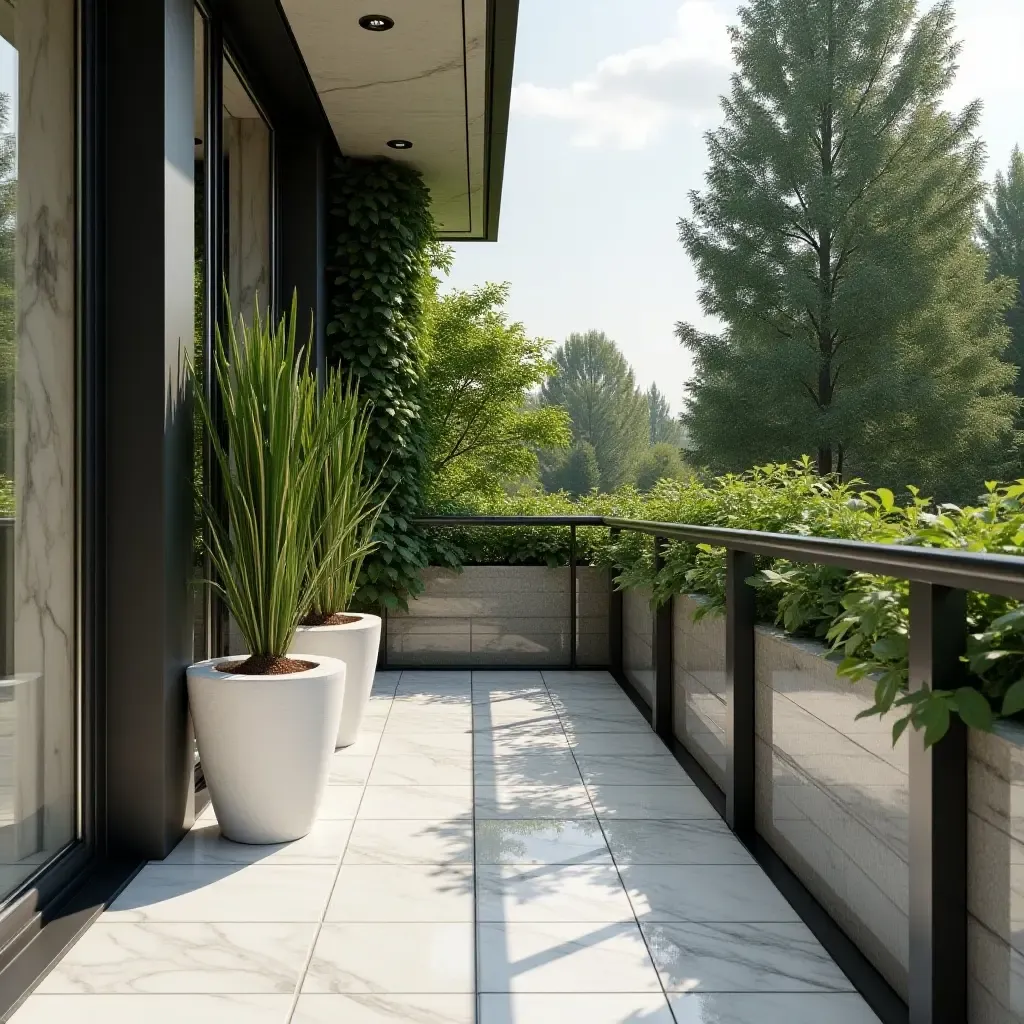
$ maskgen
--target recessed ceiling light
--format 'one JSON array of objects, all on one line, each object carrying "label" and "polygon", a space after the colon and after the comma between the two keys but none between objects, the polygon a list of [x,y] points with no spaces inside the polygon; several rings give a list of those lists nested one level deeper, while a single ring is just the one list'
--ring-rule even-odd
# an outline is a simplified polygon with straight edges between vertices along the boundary
[{"label": "recessed ceiling light", "polygon": [[387,146],[393,149],[402,150],[407,150],[413,148],[413,144],[411,141],[403,139],[392,139],[387,142]]},{"label": "recessed ceiling light", "polygon": [[358,22],[361,27],[369,31],[380,32],[387,31],[394,27],[394,20],[386,15],[378,14],[369,14],[361,17]]}]

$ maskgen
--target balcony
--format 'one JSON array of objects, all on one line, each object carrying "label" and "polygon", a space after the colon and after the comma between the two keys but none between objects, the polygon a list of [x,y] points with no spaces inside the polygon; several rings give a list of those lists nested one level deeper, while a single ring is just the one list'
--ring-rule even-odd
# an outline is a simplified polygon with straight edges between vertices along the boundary
[{"label": "balcony", "polygon": [[606,671],[379,671],[368,721],[356,746],[336,752],[330,786],[314,833],[283,848],[243,847],[220,839],[211,806],[167,860],[147,865],[48,976],[13,1020],[24,1022],[216,1021],[221,1024],[417,1021],[451,1024],[578,1021],[658,1024],[718,1020],[870,1024],[876,1016]]},{"label": "balcony", "polygon": [[[941,687],[958,669],[954,640],[965,628],[955,595],[969,589],[1018,596],[1023,586],[1015,558],[585,517],[517,521],[517,525],[567,529],[569,564],[432,571],[408,613],[390,617],[368,716],[356,745],[337,751],[317,826],[303,841],[272,848],[238,846],[220,839],[212,806],[165,861],[149,863],[105,909],[12,1019],[18,1024],[57,1020],[223,1022],[513,1024],[579,1021],[589,1024],[789,1024],[1012,1020],[1019,1009],[1024,973],[1020,913],[1024,732],[1011,722],[988,734],[955,726],[930,750],[910,731],[893,747],[889,721],[855,717],[873,703],[873,685],[840,679],[822,646],[756,622],[749,578],[754,553],[836,565],[911,579],[911,677]],[[700,599],[682,594],[652,611],[649,592],[614,589],[610,572],[575,564],[576,532],[587,526],[651,536],[658,559],[669,541],[702,541],[727,548],[727,613],[695,619]],[[971,1014],[934,1002],[917,1018],[924,1000],[943,992],[967,1002]],[[459,525],[506,525],[494,518]]]}]

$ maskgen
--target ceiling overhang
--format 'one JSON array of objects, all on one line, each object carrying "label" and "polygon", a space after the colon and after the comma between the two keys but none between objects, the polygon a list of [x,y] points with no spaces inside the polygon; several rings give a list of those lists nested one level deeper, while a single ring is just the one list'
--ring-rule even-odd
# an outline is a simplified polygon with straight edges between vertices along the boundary
[{"label": "ceiling overhang", "polygon": [[[497,232],[519,0],[312,0],[282,0],[282,6],[341,151],[348,156],[387,157],[419,168],[432,195],[433,212],[440,236],[447,240],[494,240]],[[382,14],[393,20],[395,27],[383,32],[367,31],[358,22],[366,14]],[[389,140],[409,140],[410,150],[388,148]]]}]

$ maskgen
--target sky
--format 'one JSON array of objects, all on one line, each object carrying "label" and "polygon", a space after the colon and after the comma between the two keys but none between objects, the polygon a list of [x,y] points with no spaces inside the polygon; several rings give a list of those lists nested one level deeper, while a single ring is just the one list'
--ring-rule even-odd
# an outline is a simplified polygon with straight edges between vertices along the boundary
[{"label": "sky", "polygon": [[[721,121],[717,98],[726,91],[732,63],[725,29],[737,20],[738,0],[520,0],[520,17],[499,236],[497,243],[458,243],[449,286],[467,289],[485,281],[508,281],[512,287],[508,312],[534,335],[560,342],[572,331],[603,330],[618,343],[634,367],[642,388],[655,381],[679,412],[692,366],[672,333],[678,320],[714,330],[696,300],[696,277],[678,238],[677,219],[689,214],[689,191],[702,188],[707,160],[703,134]],[[958,34],[963,43],[958,79],[948,101],[954,107],[980,97],[985,104],[980,133],[988,148],[987,178],[1007,163],[1014,144],[1024,142],[1024,5],[1020,0],[956,0]]]}]

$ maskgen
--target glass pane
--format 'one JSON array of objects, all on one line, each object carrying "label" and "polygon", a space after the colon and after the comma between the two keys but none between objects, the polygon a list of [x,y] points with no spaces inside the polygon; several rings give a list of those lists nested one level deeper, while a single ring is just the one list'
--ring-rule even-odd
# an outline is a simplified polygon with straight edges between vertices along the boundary
[{"label": "glass pane", "polygon": [[0,438],[0,818],[0,898],[22,883],[78,834],[75,735],[76,688],[75,659],[75,264],[74,255],[75,21],[73,0],[20,0],[16,8],[0,3]]},{"label": "glass pane", "polygon": [[653,701],[654,691],[653,633],[654,617],[651,602],[652,596],[650,588],[626,589],[623,594],[623,663],[624,673],[629,681],[649,703]]},{"label": "glass pane", "polygon": [[722,615],[708,614],[695,618],[702,609],[703,599],[681,593],[673,599],[673,641],[674,731],[676,736],[708,773],[719,787],[725,787],[726,763],[725,727],[726,723],[725,619]]},{"label": "glass pane", "polygon": [[[198,8],[194,13],[194,93],[195,101],[194,128],[195,150],[194,173],[195,203],[194,238],[194,365],[198,372],[196,387],[205,387],[204,374],[206,317],[205,188],[206,82],[205,65],[206,48],[204,19]],[[198,661],[209,657],[208,640],[207,604],[210,589],[204,584],[205,572],[202,540],[205,520],[203,501],[205,466],[202,422],[197,405],[193,417],[194,440],[193,451],[194,509],[193,537],[194,607],[194,658]]]},{"label": "glass pane", "polygon": [[223,76],[224,109],[223,114],[223,143],[225,156],[227,256],[227,284],[232,309],[249,319],[257,302],[262,309],[271,303],[271,164],[270,131],[253,100],[230,63],[225,60]]},{"label": "glass pane", "polygon": [[874,684],[870,679],[856,683],[836,676],[836,661],[825,656],[821,643],[793,638],[769,627],[758,627],[755,652],[756,748],[756,827],[861,950],[905,1000],[908,991],[909,817],[908,741],[905,734],[893,749],[890,720],[873,716],[858,720],[856,716],[874,704]]}]

